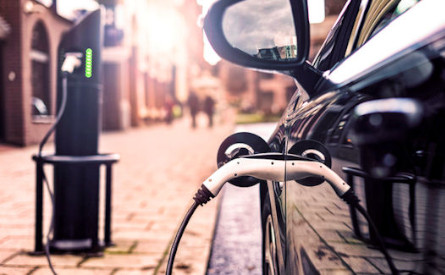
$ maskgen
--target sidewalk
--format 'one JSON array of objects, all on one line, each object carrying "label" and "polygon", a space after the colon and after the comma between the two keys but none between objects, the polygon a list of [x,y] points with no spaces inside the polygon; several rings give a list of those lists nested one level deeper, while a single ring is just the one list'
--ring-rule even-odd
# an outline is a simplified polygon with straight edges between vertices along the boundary
[{"label": "sidewalk", "polygon": [[[74,274],[78,275],[91,274],[111,274],[115,275],[128,274],[164,274],[169,245],[184,214],[190,203],[193,195],[203,180],[216,169],[216,153],[220,143],[233,131],[233,125],[229,123],[209,129],[203,125],[192,131],[187,120],[175,121],[171,127],[163,124],[120,132],[102,134],[100,141],[100,152],[105,153],[109,152],[121,154],[121,160],[113,169],[113,182],[112,239],[117,245],[106,250],[103,257],[93,258],[72,255],[52,256],[53,263],[58,274]],[[0,274],[51,274],[44,256],[28,256],[27,252],[32,251],[34,246],[34,221],[35,167],[30,156],[38,151],[36,146],[25,148],[1,148],[0,157]],[[187,229],[177,253],[175,274],[205,274],[216,213],[217,201],[211,201],[204,207],[198,208]],[[47,231],[50,215],[49,197],[45,196],[45,232]],[[49,151],[53,150],[53,145],[49,144],[44,148]],[[53,175],[48,165],[47,172],[48,176]]]},{"label": "sidewalk", "polygon": [[[262,275],[262,236],[259,191],[259,185],[255,185],[247,188],[238,187],[227,183],[219,195],[220,199],[219,215],[217,220],[207,275],[232,274],[236,275],[241,274],[258,275]],[[261,136],[264,140],[268,140],[276,127],[277,123],[255,123],[257,124],[240,125],[236,125],[235,132],[248,132]]]}]

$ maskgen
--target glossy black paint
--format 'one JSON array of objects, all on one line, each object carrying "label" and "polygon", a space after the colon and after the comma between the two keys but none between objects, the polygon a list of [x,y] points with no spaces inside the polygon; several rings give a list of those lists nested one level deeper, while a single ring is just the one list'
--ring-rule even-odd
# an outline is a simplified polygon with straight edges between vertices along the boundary
[{"label": "glossy black paint", "polygon": [[[286,155],[294,145],[302,141],[311,140],[324,147],[332,159],[332,169],[344,177],[346,181],[361,191],[362,200],[388,246],[406,251],[423,251],[422,273],[431,273],[430,269],[445,258],[445,231],[440,222],[442,201],[445,196],[445,62],[445,21],[442,15],[429,16],[437,11],[436,5],[443,5],[441,1],[425,0],[426,4],[388,25],[388,21],[379,22],[360,46],[357,40],[364,28],[363,21],[373,0],[350,0],[346,4],[312,65],[307,62],[282,67],[281,72],[294,77],[298,87],[268,143],[272,152],[280,152]],[[280,274],[318,274],[318,267],[312,263],[305,247],[305,238],[301,236],[305,222],[295,205],[299,198],[295,182],[262,182],[260,188],[262,209],[268,209],[271,214],[277,241],[277,268]],[[390,112],[377,113],[368,132],[357,140],[358,119],[356,109],[360,104],[390,98],[407,98],[421,105],[420,122],[414,125],[400,125],[404,120]],[[217,43],[214,47],[225,54],[225,58],[238,64],[261,69],[280,70],[278,66],[265,62],[253,63],[239,54],[236,59],[232,48]],[[366,242],[375,243],[375,238],[366,227],[357,227],[356,212],[350,210],[356,236]],[[354,271],[333,249],[328,249],[328,258],[336,258],[347,270]],[[305,5],[306,0],[291,0],[292,6]],[[353,178],[362,178],[364,183],[357,185]],[[423,28],[419,28],[418,18],[429,18],[421,23]],[[224,38],[221,31],[212,40]],[[389,14],[393,19],[401,14]],[[408,206],[402,204],[402,200],[409,201]],[[426,206],[417,202],[426,201]],[[375,130],[375,141],[371,139]]]},{"label": "glossy black paint", "polygon": [[[373,67],[360,77],[343,85],[331,83],[329,73],[319,84],[320,90],[313,92],[317,96],[304,96],[305,92],[301,88],[292,98],[287,111],[287,119],[283,122],[286,126],[287,150],[300,140],[314,140],[324,144],[331,154],[333,161],[333,169],[341,175],[344,167],[355,167],[363,171],[369,171],[382,165],[382,156],[394,156],[391,173],[379,176],[366,173],[364,190],[369,214],[375,221],[388,246],[406,251],[430,251],[425,255],[424,271],[428,272],[431,263],[444,256],[443,243],[432,243],[430,239],[440,240],[443,234],[433,229],[433,233],[423,228],[418,228],[417,224],[424,219],[415,201],[425,198],[433,198],[431,205],[437,207],[441,197],[445,194],[442,187],[445,182],[444,166],[445,162],[445,131],[443,127],[445,120],[445,59],[443,55],[445,48],[445,30],[442,30],[421,47],[408,45],[409,50],[404,51],[397,59],[389,63]],[[363,102],[387,98],[408,98],[416,100],[424,107],[422,122],[416,127],[410,128],[404,127],[403,134],[390,138],[390,133],[386,134],[387,139],[380,141],[375,131],[375,143],[364,146],[351,140],[354,111],[355,107]],[[286,264],[282,269],[287,274],[293,274],[317,272],[316,270],[309,271],[296,264],[302,262],[303,252],[297,248],[304,247],[304,240],[294,237],[302,220],[295,220],[293,202],[299,199],[293,182],[286,183],[286,205],[283,206],[286,212],[286,248],[285,252]],[[397,174],[406,174],[415,181],[408,181],[409,191],[396,193],[400,190],[395,180],[388,177]],[[400,195],[409,199],[411,204],[408,209],[397,208]],[[398,219],[404,211],[409,212],[410,224],[401,225]],[[363,240],[373,242],[375,237],[367,232],[357,232]],[[437,209],[430,209],[432,213],[431,220],[437,220],[440,213]],[[437,223],[431,221],[426,228],[438,227]],[[408,234],[401,229],[408,226],[412,232]],[[389,124],[399,122],[394,119]],[[433,197],[429,192],[436,192]]]}]

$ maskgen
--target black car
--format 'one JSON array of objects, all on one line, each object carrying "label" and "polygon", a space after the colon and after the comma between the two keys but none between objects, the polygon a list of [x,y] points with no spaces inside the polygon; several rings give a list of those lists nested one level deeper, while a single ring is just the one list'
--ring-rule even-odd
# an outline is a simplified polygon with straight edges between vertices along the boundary
[{"label": "black car", "polygon": [[370,224],[352,208],[348,208],[321,179],[309,178],[297,181],[286,180],[286,167],[283,182],[266,181],[260,184],[263,232],[263,274],[378,274],[391,272],[383,256],[377,249],[380,237],[389,251],[399,273],[416,274],[445,274],[445,15],[445,0],[349,0],[346,4],[312,64],[307,61],[309,49],[309,24],[306,0],[220,0],[213,5],[206,18],[204,28],[211,44],[220,56],[236,64],[265,71],[274,71],[294,77],[298,88],[268,142],[271,151],[287,156],[296,155],[317,160],[332,168],[354,189],[375,225],[376,231],[369,229]]}]

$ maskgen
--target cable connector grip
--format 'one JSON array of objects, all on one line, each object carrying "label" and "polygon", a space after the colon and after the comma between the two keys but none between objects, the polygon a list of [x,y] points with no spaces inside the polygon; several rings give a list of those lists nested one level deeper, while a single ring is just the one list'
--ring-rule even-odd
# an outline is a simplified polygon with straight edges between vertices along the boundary
[{"label": "cable connector grip", "polygon": [[200,189],[198,189],[198,190],[193,198],[194,199],[196,203],[200,204],[202,206],[215,197],[207,188],[205,185],[201,185]]}]

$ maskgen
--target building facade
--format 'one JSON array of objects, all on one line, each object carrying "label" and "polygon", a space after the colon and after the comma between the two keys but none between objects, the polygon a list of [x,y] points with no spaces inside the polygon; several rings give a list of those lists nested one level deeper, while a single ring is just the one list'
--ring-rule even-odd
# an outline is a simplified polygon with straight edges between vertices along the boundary
[{"label": "building facade", "polygon": [[[165,116],[165,100],[172,100],[178,103],[184,103],[189,93],[192,67],[203,65],[202,50],[202,32],[196,23],[200,12],[199,6],[195,3],[185,3],[188,1],[98,0],[104,11],[104,36],[102,54],[103,94],[101,110],[102,110],[102,130],[121,130],[163,120]],[[56,111],[58,47],[64,33],[70,29],[74,23],[58,14],[57,1],[17,0],[0,0],[0,142],[23,146],[38,143],[54,122]],[[77,12],[79,18],[83,12]]]},{"label": "building facade", "polygon": [[52,124],[56,110],[56,79],[58,46],[63,33],[71,27],[71,22],[59,16],[51,9],[35,1],[13,0],[0,0],[0,16],[9,27],[9,32],[2,40],[0,44],[0,105],[0,141],[22,146],[37,143]]},{"label": "building facade", "polygon": [[178,103],[184,103],[189,93],[192,74],[190,68],[196,65],[200,67],[203,63],[202,52],[202,33],[196,22],[200,11],[197,3],[182,1],[154,1],[136,0],[132,1],[104,0],[100,3],[105,6],[106,12],[103,59],[104,65],[104,89],[103,124],[104,130],[121,130],[133,126],[138,126],[164,119],[165,115],[164,105],[168,99]]}]

